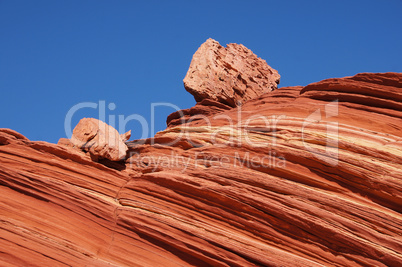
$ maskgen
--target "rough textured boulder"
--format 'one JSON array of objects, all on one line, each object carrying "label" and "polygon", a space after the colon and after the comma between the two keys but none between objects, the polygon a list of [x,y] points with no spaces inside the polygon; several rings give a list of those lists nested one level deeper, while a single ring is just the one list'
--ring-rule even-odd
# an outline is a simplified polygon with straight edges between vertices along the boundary
[{"label": "rough textured boulder", "polygon": [[74,129],[71,139],[71,143],[75,146],[85,151],[87,151],[94,156],[108,159],[114,161],[118,161],[123,160],[126,156],[128,148],[125,143],[130,137],[131,131],[124,134],[120,135],[117,130],[103,122],[93,118],[82,118]]},{"label": "rough textured boulder", "polygon": [[226,48],[222,46],[216,41],[212,39],[208,39],[205,43],[203,43],[193,56],[189,69],[184,79],[184,85],[187,91],[191,93],[197,102],[207,99],[214,100],[233,107],[241,105],[249,100],[276,89],[281,77],[276,70],[267,65],[266,61],[256,56],[251,50],[240,44],[228,44]]},{"label": "rough textured boulder", "polygon": [[[210,123],[202,119],[175,125],[142,142],[127,142],[130,156],[124,161],[125,169],[118,170],[93,161],[82,151],[67,146],[31,141],[11,130],[0,128],[0,266],[11,266],[264,266],[402,266],[402,85],[402,74],[393,73],[365,74],[351,77],[325,80],[307,86],[281,88],[256,98],[237,108],[205,111]],[[333,154],[336,143],[338,152]]]}]

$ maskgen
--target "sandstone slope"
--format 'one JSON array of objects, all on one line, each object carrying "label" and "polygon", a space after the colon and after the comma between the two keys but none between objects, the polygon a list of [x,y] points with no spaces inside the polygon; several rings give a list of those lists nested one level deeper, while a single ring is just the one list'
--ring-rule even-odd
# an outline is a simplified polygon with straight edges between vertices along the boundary
[{"label": "sandstone slope", "polygon": [[281,88],[261,95],[236,108],[213,105],[202,105],[202,116],[195,120],[187,120],[200,113],[187,111],[185,121],[176,120],[181,116],[172,115],[176,122],[152,138],[127,143],[129,154],[124,162],[94,161],[84,152],[67,146],[30,141],[20,134],[8,129],[0,129],[0,266],[195,266],[402,266],[402,73],[363,73],[352,77],[329,79],[303,87]]}]

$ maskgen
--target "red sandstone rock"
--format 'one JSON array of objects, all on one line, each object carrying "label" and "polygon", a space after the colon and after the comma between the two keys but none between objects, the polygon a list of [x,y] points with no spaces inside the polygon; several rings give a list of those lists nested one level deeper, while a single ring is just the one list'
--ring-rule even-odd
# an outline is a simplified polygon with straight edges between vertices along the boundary
[{"label": "red sandstone rock", "polygon": [[167,118],[166,123],[168,127],[182,124],[187,122],[196,120],[205,119],[212,115],[220,113],[227,110],[232,108],[228,106],[219,102],[208,99],[204,99],[193,107],[188,109],[183,110],[179,110],[171,114]]},{"label": "red sandstone rock", "polygon": [[[84,152],[62,145],[31,141],[10,129],[0,129],[0,266],[39,266],[195,266],[402,266],[402,141],[401,74],[385,73],[381,74],[360,74],[353,77],[326,80],[303,87],[282,88],[260,96],[237,108],[205,111],[210,120],[194,120],[174,125],[141,143],[128,142],[130,156],[124,163],[107,166],[93,161]],[[328,144],[333,145],[337,139],[337,158]],[[338,98],[337,113],[331,108]],[[338,123],[337,132],[330,129]]]},{"label": "red sandstone rock", "polygon": [[130,131],[120,136],[116,129],[99,120],[91,118],[82,118],[74,129],[71,139],[71,143],[75,146],[89,152],[93,156],[104,158],[114,161],[119,161],[125,158],[128,149],[124,142],[129,139],[131,135],[131,131]]},{"label": "red sandstone rock", "polygon": [[184,85],[187,91],[191,93],[197,102],[208,99],[223,103],[232,107],[238,106],[262,94],[276,89],[280,79],[280,76],[276,70],[267,65],[266,61],[256,56],[251,50],[240,44],[228,44],[226,48],[222,46],[216,41],[212,39],[208,39],[205,43],[203,43],[193,56],[189,69],[184,79]]},{"label": "red sandstone rock", "polygon": [[60,138],[57,144],[63,146],[74,148],[75,148],[75,146],[71,141],[70,139],[66,138]]},{"label": "red sandstone rock", "polygon": [[129,140],[131,136],[131,130],[129,130],[129,131],[125,133],[120,135],[122,141],[125,142]]}]

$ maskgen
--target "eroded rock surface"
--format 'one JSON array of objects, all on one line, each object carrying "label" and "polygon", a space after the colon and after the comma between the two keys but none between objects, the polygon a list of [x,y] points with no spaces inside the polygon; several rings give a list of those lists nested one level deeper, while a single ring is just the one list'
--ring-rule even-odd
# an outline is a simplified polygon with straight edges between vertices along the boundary
[{"label": "eroded rock surface", "polygon": [[402,74],[393,73],[373,74],[364,73],[351,77],[326,80],[303,87],[282,88],[249,101],[241,107],[204,113],[211,120],[197,120],[175,125],[142,142],[128,142],[130,156],[125,162],[125,168],[120,171],[92,161],[86,153],[71,147],[40,142],[32,142],[20,134],[8,129],[0,129],[0,266],[39,266],[206,266],[402,266],[402,103]]},{"label": "eroded rock surface", "polygon": [[71,139],[71,143],[75,146],[85,151],[87,151],[94,156],[108,159],[112,161],[118,161],[123,160],[126,156],[128,148],[125,143],[131,136],[131,131],[124,134],[120,135],[116,129],[99,120],[92,118],[82,118],[74,129]]},{"label": "eroded rock surface", "polygon": [[225,47],[221,46],[218,42],[212,39],[208,39],[205,43],[203,43],[193,56],[189,69],[184,79],[184,85],[187,91],[191,93],[197,102],[207,99],[223,103],[232,107],[238,106],[243,104],[249,100],[276,89],[280,79],[278,72],[269,66],[266,61],[256,56],[251,50],[240,44],[229,44]]}]

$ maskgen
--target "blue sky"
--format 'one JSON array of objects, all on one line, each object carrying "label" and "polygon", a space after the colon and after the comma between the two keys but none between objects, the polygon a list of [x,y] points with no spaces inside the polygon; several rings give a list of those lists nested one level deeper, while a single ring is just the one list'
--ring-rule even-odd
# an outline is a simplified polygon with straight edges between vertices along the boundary
[{"label": "blue sky", "polygon": [[[0,0],[0,128],[11,128],[34,140],[57,142],[60,137],[66,137],[64,126],[66,114],[74,106],[82,102],[99,104],[103,100],[107,108],[112,103],[116,108],[112,110],[106,108],[106,122],[119,116],[141,118],[151,127],[151,103],[167,102],[184,109],[195,105],[193,97],[185,91],[182,81],[189,66],[193,53],[209,36],[224,45],[228,43],[242,43],[280,72],[282,77],[280,87],[307,84],[327,78],[349,76],[362,72],[402,72],[401,37],[402,15],[402,0],[354,1],[174,1],[39,1]],[[164,129],[167,115],[175,110],[170,107],[157,107],[154,114],[156,131]],[[78,110],[72,117],[72,128],[82,117],[100,117],[97,109],[87,107]],[[132,120],[126,124],[126,130],[132,129],[134,138],[141,138],[143,125],[138,121]]]}]

